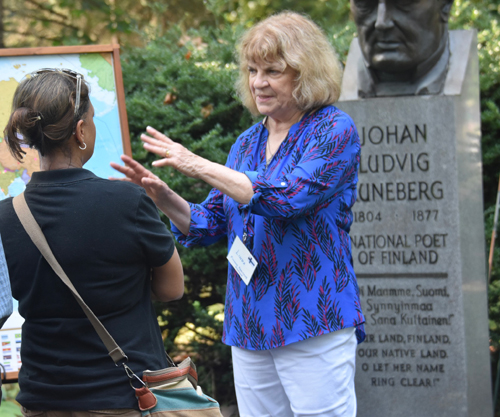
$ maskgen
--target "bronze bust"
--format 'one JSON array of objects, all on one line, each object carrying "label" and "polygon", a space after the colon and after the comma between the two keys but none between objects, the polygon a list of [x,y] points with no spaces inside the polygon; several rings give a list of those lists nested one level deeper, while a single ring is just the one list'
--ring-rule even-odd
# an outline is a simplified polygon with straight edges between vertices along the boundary
[{"label": "bronze bust", "polygon": [[450,53],[449,48],[448,21],[453,0],[350,0],[352,14],[358,30],[359,42],[363,58],[358,64],[358,93],[360,97],[440,94],[442,91],[447,72]]}]

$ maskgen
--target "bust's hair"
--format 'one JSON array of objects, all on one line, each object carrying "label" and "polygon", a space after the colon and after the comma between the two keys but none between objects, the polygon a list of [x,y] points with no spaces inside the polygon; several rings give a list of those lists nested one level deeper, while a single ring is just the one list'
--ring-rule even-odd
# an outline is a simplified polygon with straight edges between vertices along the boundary
[{"label": "bust's hair", "polygon": [[257,24],[244,33],[239,42],[238,48],[240,69],[239,77],[236,87],[243,104],[255,115],[259,114],[257,107],[252,97],[249,82],[248,63],[260,60],[269,63],[279,62],[284,70],[288,66],[295,70],[297,74],[295,87],[292,93],[297,105],[302,111],[307,111],[336,102],[340,95],[342,72],[340,63],[332,46],[321,29],[307,17],[297,13],[287,11],[271,16]]},{"label": "bust's hair", "polygon": [[83,79],[81,84],[80,105],[77,116],[74,114],[76,94],[76,79],[71,76],[61,72],[53,71],[30,76],[22,81],[18,86],[14,95],[11,114],[7,125],[4,130],[4,137],[11,153],[18,161],[22,161],[24,153],[21,145],[26,145],[39,151],[42,156],[49,155],[57,148],[66,146],[69,139],[74,132],[76,121],[81,120],[88,111],[90,103],[88,86]]}]

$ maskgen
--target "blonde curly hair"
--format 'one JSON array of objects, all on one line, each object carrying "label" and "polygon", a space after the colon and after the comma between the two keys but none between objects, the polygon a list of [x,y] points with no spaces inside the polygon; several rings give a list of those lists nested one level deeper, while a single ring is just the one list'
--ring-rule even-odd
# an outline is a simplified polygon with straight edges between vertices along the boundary
[{"label": "blonde curly hair", "polygon": [[240,71],[236,86],[239,95],[244,105],[255,115],[259,114],[249,86],[249,63],[259,60],[269,63],[279,63],[284,70],[288,66],[296,71],[296,85],[292,93],[298,108],[306,112],[336,102],[340,95],[342,69],[334,49],[321,29],[307,17],[294,12],[286,11],[271,16],[260,22],[244,33],[239,42],[238,48]]}]

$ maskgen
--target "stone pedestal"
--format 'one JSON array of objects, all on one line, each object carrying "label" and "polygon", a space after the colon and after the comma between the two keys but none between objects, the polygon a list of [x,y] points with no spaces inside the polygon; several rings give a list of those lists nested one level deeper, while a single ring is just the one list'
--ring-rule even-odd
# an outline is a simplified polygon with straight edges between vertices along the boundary
[{"label": "stone pedestal", "polygon": [[486,266],[482,195],[480,132],[479,75],[475,32],[453,30],[450,34],[451,59],[443,95],[358,99],[356,84],[356,67],[360,52],[356,38],[352,43],[345,71],[342,97],[338,106],[352,117],[358,129],[362,144],[357,203],[353,206],[355,219],[351,232],[354,262],[366,320],[367,340],[358,347],[356,385],[358,400],[358,417],[410,416],[415,417],[489,417],[493,416],[488,341]]}]

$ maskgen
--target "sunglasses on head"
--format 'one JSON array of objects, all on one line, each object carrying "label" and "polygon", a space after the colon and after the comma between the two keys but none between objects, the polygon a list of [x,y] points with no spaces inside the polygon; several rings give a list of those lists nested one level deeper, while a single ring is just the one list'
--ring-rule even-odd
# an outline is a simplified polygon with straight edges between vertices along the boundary
[{"label": "sunglasses on head", "polygon": [[80,105],[81,85],[82,80],[84,76],[74,70],[63,68],[43,68],[38,70],[31,73],[32,78],[44,73],[57,72],[62,73],[76,79],[76,93],[74,114],[74,118],[76,119]]}]

